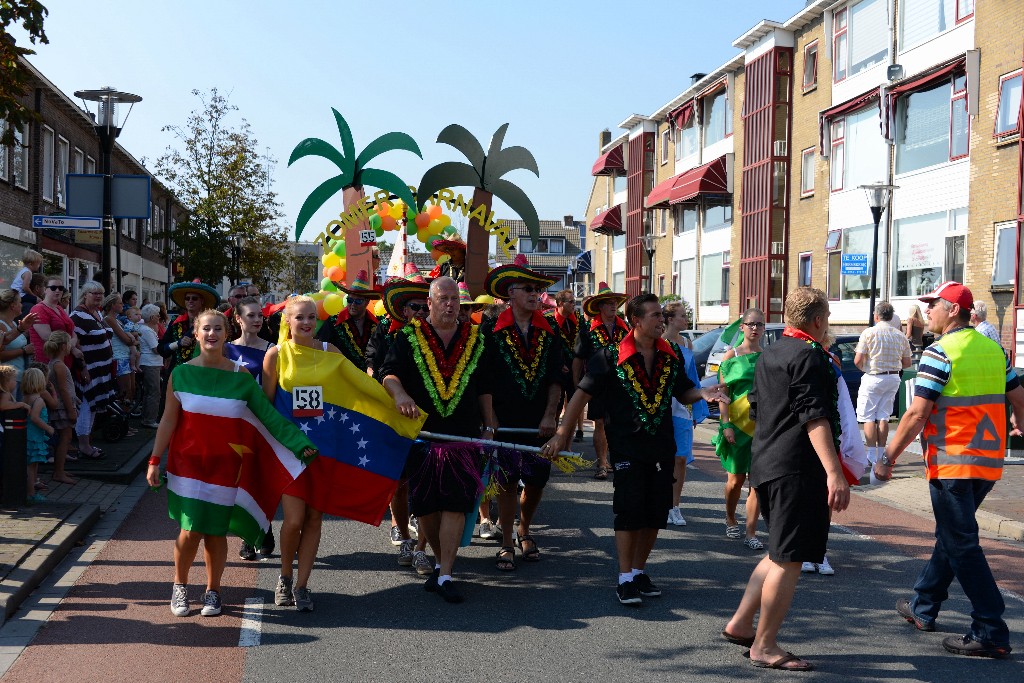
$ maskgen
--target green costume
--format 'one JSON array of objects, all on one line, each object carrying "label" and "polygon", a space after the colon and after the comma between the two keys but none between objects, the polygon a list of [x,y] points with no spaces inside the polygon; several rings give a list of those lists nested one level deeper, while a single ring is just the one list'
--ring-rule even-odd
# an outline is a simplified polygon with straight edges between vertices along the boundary
[{"label": "green costume", "polygon": [[[720,382],[727,385],[731,402],[728,407],[727,421],[723,420],[718,434],[712,438],[712,442],[725,470],[733,474],[744,474],[749,473],[751,461],[751,449],[755,423],[750,419],[748,395],[753,383],[756,363],[761,353],[757,352],[729,358],[723,362],[719,371]],[[728,426],[734,430],[735,443],[731,444],[725,439],[723,432]]]}]

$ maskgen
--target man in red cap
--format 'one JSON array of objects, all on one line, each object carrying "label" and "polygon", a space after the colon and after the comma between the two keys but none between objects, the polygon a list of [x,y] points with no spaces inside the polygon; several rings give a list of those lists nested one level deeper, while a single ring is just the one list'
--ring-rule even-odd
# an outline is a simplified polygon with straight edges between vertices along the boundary
[{"label": "man in red cap", "polygon": [[1012,404],[1014,425],[1024,425],[1024,392],[1000,345],[969,326],[973,299],[971,291],[958,282],[946,282],[920,300],[927,303],[929,330],[941,337],[924,350],[918,369],[913,402],[902,418],[893,439],[873,469],[877,479],[889,480],[897,457],[923,429],[926,443],[925,466],[936,524],[934,551],[914,586],[915,598],[897,600],[896,612],[920,631],[934,631],[936,619],[954,576],[972,604],[970,633],[945,637],[942,647],[955,654],[996,658],[1006,658],[1011,651],[1008,628],[1002,616],[1006,607],[979,543],[976,511],[1001,475],[1006,446],[1005,399]]}]

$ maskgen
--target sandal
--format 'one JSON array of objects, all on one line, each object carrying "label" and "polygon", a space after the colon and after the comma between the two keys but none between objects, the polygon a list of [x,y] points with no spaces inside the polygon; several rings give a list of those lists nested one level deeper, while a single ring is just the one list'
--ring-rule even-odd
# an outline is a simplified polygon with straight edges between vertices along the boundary
[{"label": "sandal", "polygon": [[[788,671],[811,671],[815,668],[810,662],[803,660],[791,653],[787,652],[786,654],[771,662],[764,660],[758,660],[751,657],[751,662],[755,667]],[[785,666],[794,662],[795,666]]]},{"label": "sandal", "polygon": [[91,452],[87,453],[83,451],[79,451],[81,457],[90,460],[96,460],[101,459],[105,456],[101,448],[93,447]]},{"label": "sandal", "polygon": [[743,537],[743,535],[738,525],[726,525],[725,537],[732,539],[739,539]]},{"label": "sandal", "polygon": [[[517,543],[522,553],[523,560],[529,562],[537,562],[540,558],[540,553],[536,541],[528,534],[518,538]],[[524,543],[528,543],[532,544],[532,547],[528,549],[524,548]]]},{"label": "sandal", "polygon": [[598,480],[607,480],[608,476],[608,468],[603,466],[599,466],[596,471],[594,478]]},{"label": "sandal", "polygon": [[74,451],[69,450],[66,455],[66,461],[71,462],[78,461],[80,457],[80,452],[76,450]]},{"label": "sandal", "polygon": [[516,568],[515,559],[515,551],[514,547],[508,546],[504,546],[496,553],[496,565],[499,570],[504,571],[514,571]]}]

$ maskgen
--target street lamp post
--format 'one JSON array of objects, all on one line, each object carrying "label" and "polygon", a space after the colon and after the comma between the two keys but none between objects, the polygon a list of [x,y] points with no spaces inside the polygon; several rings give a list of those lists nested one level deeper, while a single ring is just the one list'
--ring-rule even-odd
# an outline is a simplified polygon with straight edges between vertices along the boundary
[{"label": "street lamp post", "polygon": [[242,237],[237,233],[232,236],[231,257],[232,279],[231,286],[237,286],[240,280],[240,262],[242,243]]},{"label": "street lamp post", "polygon": [[653,293],[653,275],[654,256],[656,249],[656,241],[662,237],[651,233],[645,233],[639,237],[642,246],[648,257],[648,280],[649,292]]},{"label": "street lamp post", "polygon": [[[109,86],[98,90],[87,90],[77,91],[73,94],[84,101],[98,102],[97,113],[93,115],[94,129],[99,139],[101,152],[101,172],[103,176],[103,214],[101,268],[99,277],[95,278],[104,286],[107,291],[111,291],[110,236],[113,229],[111,175],[112,177],[112,153],[115,142],[122,129],[118,126],[117,105],[126,103],[130,105],[142,101],[141,97],[130,93],[120,92]],[[116,274],[116,289],[121,290],[121,272],[119,267]],[[120,264],[120,231],[116,237],[118,256]],[[128,114],[123,119],[127,120]]]},{"label": "street lamp post", "polygon": [[893,185],[881,183],[860,185],[865,192],[872,215],[874,224],[871,259],[870,288],[870,305],[868,317],[868,327],[874,326],[874,311],[876,303],[877,270],[878,250],[878,236],[881,217],[888,205],[892,195],[892,191],[899,188]]}]

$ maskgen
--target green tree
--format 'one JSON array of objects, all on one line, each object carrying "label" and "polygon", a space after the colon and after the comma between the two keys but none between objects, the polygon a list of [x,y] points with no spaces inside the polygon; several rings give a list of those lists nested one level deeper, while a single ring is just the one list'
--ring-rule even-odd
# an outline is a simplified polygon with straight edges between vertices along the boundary
[{"label": "green tree", "polygon": [[13,147],[15,140],[13,130],[41,117],[25,106],[21,101],[28,93],[28,74],[21,62],[25,56],[35,54],[33,50],[19,46],[6,29],[13,24],[20,24],[27,33],[30,43],[48,43],[43,26],[48,10],[37,0],[0,0],[0,118],[7,122],[0,144]]},{"label": "green tree", "polygon": [[184,267],[183,280],[199,279],[216,284],[225,276],[232,278],[232,248],[237,240],[240,244],[239,273],[265,291],[273,288],[290,265],[286,231],[280,224],[282,214],[269,171],[269,160],[261,158],[258,142],[246,119],[235,125],[228,119],[238,109],[214,88],[208,93],[192,91],[202,104],[190,114],[184,126],[170,125],[163,127],[178,139],[181,149],[169,146],[157,162],[157,174],[172,190],[190,214],[178,223],[176,233],[171,235],[176,261]]}]

